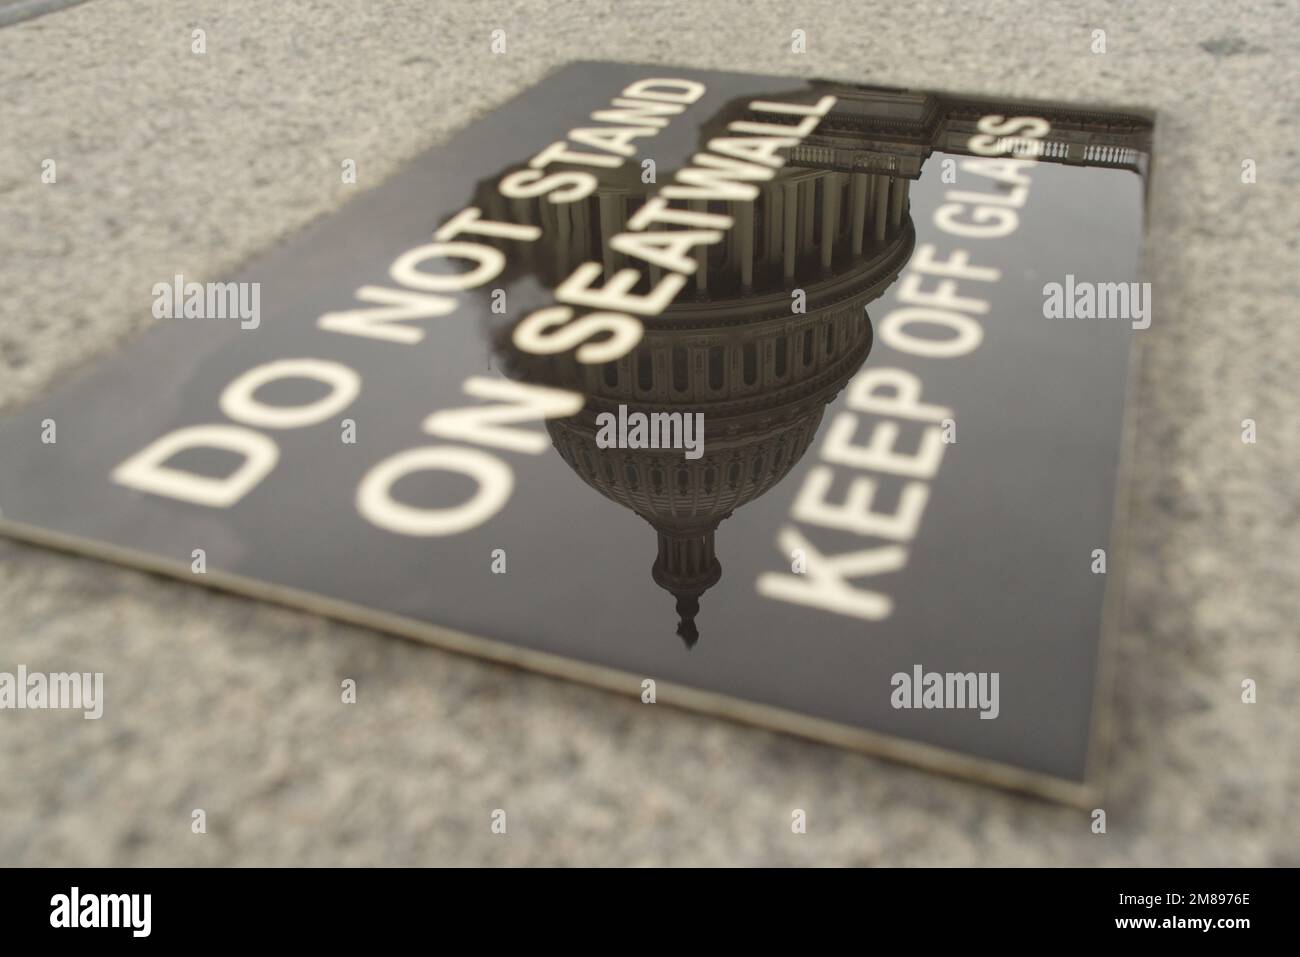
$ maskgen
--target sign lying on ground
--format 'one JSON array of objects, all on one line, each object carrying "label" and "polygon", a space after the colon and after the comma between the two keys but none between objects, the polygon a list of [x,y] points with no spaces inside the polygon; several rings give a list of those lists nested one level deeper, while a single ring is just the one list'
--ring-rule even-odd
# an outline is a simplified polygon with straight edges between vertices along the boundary
[{"label": "sign lying on ground", "polygon": [[678,704],[1067,800],[1085,800],[1096,780],[1105,654],[1120,553],[1116,520],[1131,335],[1151,324],[1151,295],[1137,275],[1152,119],[1129,111],[657,67],[580,63],[563,69],[223,283],[165,274],[140,304],[157,318],[150,331],[90,372],[0,421],[0,529],[7,534],[374,626],[446,647],[615,689],[657,704]]}]

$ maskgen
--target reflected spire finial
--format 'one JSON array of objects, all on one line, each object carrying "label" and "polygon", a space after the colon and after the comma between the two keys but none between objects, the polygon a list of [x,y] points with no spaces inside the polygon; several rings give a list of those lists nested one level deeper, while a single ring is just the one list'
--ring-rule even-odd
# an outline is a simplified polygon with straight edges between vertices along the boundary
[{"label": "reflected spire finial", "polygon": [[683,641],[688,650],[694,647],[699,637],[699,632],[694,620],[699,610],[699,599],[693,595],[677,594],[676,609],[679,618],[676,633]]},{"label": "reflected spire finial", "polygon": [[721,578],[721,566],[714,554],[714,528],[684,532],[657,527],[658,537],[658,553],[652,569],[652,576],[656,583],[674,596],[679,620],[677,632],[689,650],[699,639],[699,631],[694,621],[700,607],[698,598]]}]

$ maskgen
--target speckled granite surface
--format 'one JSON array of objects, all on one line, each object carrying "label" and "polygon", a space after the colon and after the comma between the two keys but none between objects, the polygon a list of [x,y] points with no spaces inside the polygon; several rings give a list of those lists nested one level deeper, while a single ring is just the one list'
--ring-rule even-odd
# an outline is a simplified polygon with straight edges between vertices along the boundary
[{"label": "speckled granite surface", "polygon": [[[0,541],[0,667],[112,671],[112,721],[33,711],[0,713],[0,864],[761,864],[1300,864],[1300,488],[1299,165],[1300,13],[1282,1],[1241,14],[1204,1],[1173,6],[988,2],[969,12],[939,1],[856,9],[823,1],[767,13],[749,3],[417,3],[97,0],[0,30],[0,409],[30,400],[151,321],[140,305],[157,276],[216,277],[351,196],[337,174],[340,157],[355,157],[363,188],[566,60],[608,58],[1156,107],[1159,111],[1147,273],[1155,288],[1156,321],[1143,335],[1127,603],[1119,643],[1105,836],[1090,833],[1089,815],[773,734],[689,715],[438,652],[383,635],[105,565]],[[358,679],[358,705],[339,704],[341,678]],[[59,184],[41,185],[40,161],[57,158]],[[508,808],[509,834],[490,834],[489,814]],[[808,811],[808,834],[789,833],[792,807]],[[508,55],[489,54],[491,30],[506,30]],[[1258,704],[1240,702],[1242,678],[1258,680]],[[193,28],[207,30],[207,55],[189,53]],[[808,53],[789,53],[791,30],[807,31]],[[206,809],[207,834],[191,834],[191,809]],[[1258,421],[1258,443],[1239,441],[1244,417]],[[1242,160],[1256,160],[1258,182],[1241,184]],[[1094,29],[1107,30],[1107,54],[1090,52]]]}]

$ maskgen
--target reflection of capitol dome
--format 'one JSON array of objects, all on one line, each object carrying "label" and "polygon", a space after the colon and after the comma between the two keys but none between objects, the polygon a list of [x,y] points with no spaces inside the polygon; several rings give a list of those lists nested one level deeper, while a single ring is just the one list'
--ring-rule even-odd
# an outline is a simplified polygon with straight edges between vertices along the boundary
[{"label": "reflection of capitol dome", "polygon": [[[693,644],[699,596],[722,575],[714,546],[714,530],[737,508],[767,492],[789,472],[811,445],[825,408],[865,359],[873,339],[865,305],[879,297],[911,255],[914,233],[900,201],[877,217],[866,187],[858,204],[849,175],[794,170],[771,182],[752,206],[736,203],[737,228],[711,252],[707,266],[664,314],[646,321],[646,335],[636,349],[615,363],[588,367],[566,358],[558,382],[589,397],[581,414],[547,423],[559,454],[587,484],[647,520],[658,532],[658,552],[652,571],[655,582],[676,596],[682,637]],[[703,412],[705,425],[704,456],[689,461],[680,450],[598,448],[596,416],[622,405],[639,412]],[[806,313],[792,313],[792,291],[798,287],[807,296]],[[889,179],[880,176],[880,194],[889,194]],[[750,209],[753,233],[740,210]],[[616,258],[606,270],[621,268]]]},{"label": "reflection of capitol dome", "polygon": [[[659,316],[644,319],[645,337],[626,357],[603,365],[583,365],[570,355],[536,357],[513,353],[504,358],[510,374],[572,389],[588,397],[582,412],[570,418],[548,420],[547,427],[562,458],[590,487],[646,519],[657,531],[658,549],[652,572],[655,582],[676,596],[681,638],[692,645],[698,635],[694,622],[700,596],[722,576],[713,540],[718,523],[777,484],[809,449],[827,405],[857,370],[871,348],[872,332],[865,308],[891,284],[910,256],[915,236],[906,207],[907,179],[788,168],[763,187],[754,202],[696,204],[695,209],[732,215],[736,224],[721,243],[700,250],[699,269],[673,304]],[[629,264],[599,241],[620,227],[646,197],[623,189],[602,189],[585,201],[540,211],[545,234],[557,240],[536,245],[558,277],[587,260],[602,260],[607,276]],[[704,413],[703,456],[692,461],[679,449],[599,448],[596,417],[622,405],[630,412]],[[803,291],[798,313],[791,293]],[[566,218],[568,229],[550,221]]]},{"label": "reflection of capitol dome", "polygon": [[[827,405],[857,370],[871,348],[872,334],[865,308],[893,282],[911,254],[915,238],[908,205],[909,186],[933,150],[966,155],[981,118],[989,114],[1042,116],[1050,121],[1050,135],[1043,141],[1006,140],[1006,151],[1060,164],[1143,169],[1150,126],[1126,114],[1044,104],[1001,103],[896,89],[820,84],[813,89],[836,94],[837,103],[812,134],[788,152],[787,165],[749,202],[689,202],[687,209],[732,217],[721,243],[696,249],[697,272],[664,313],[644,319],[645,337],[626,357],[601,366],[580,365],[571,355],[533,356],[514,351],[507,335],[496,337],[507,375],[580,391],[588,400],[577,416],[546,423],[560,456],[589,486],[648,521],[657,531],[658,550],[652,571],[655,582],[676,596],[682,638],[693,644],[700,596],[722,576],[713,538],[721,521],[777,484],[808,449]],[[483,202],[500,217],[541,226],[543,238],[522,247],[523,267],[551,289],[583,262],[602,262],[606,281],[623,266],[642,267],[608,246],[656,187],[626,181],[604,185],[585,199],[559,205],[538,199],[507,201],[490,190]],[[704,455],[692,461],[679,449],[599,448],[596,417],[622,405],[631,413],[704,413]],[[721,111],[713,125],[755,117],[746,98]],[[663,275],[652,265],[636,291],[643,293]],[[803,291],[805,311],[792,309],[792,293]]]}]

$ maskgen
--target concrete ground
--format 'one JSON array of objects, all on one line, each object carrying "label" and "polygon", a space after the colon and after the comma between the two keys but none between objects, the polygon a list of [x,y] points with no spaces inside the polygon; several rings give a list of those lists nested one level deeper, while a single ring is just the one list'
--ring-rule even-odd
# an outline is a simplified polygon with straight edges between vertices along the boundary
[{"label": "concrete ground", "polygon": [[[1146,272],[1155,287],[1156,322],[1143,334],[1131,556],[1114,702],[1106,835],[1092,834],[1089,815],[734,724],[642,705],[283,609],[0,541],[0,669],[113,670],[113,721],[32,711],[0,713],[0,864],[577,864],[1300,865],[1300,496],[1297,119],[1300,105],[1300,10],[1283,0],[1244,10],[1208,0],[1172,4],[991,0],[962,9],[943,0],[862,6],[812,0],[793,7],[737,1],[443,2],[94,0],[0,29],[0,412],[38,395],[150,323],[141,298],[159,277],[215,278],[347,199],[338,162],[352,156],[365,187],[567,60],[605,58],[1156,107],[1160,111]],[[363,692],[355,708],[339,705],[340,679],[355,676]],[[808,811],[808,834],[790,834],[793,807]],[[508,809],[508,834],[491,834],[492,809]],[[1242,678],[1258,681],[1258,704],[1241,703]],[[58,184],[41,184],[43,159],[57,160]],[[807,31],[807,54],[789,52],[793,29]],[[1257,420],[1258,442],[1241,442],[1241,419]],[[489,53],[494,29],[506,30],[507,55]],[[206,810],[207,834],[191,833],[192,809]],[[207,54],[190,53],[195,28],[206,30]],[[1254,160],[1258,182],[1242,184],[1243,161]],[[1090,52],[1096,29],[1106,30],[1106,53]]]}]

